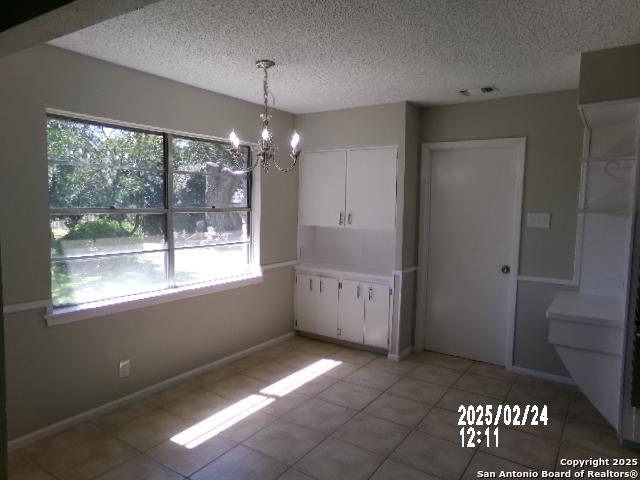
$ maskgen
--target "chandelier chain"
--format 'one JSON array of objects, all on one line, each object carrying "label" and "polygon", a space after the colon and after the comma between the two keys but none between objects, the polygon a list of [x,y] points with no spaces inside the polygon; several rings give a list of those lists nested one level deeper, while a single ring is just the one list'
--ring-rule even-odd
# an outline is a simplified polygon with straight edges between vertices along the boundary
[{"label": "chandelier chain", "polygon": [[[297,147],[300,137],[294,130],[291,142],[291,150],[288,156],[292,162],[289,167],[283,168],[277,163],[276,156],[277,149],[270,126],[270,121],[276,102],[275,97],[268,84],[268,68],[276,64],[270,60],[259,60],[256,64],[257,67],[263,70],[263,97],[264,111],[260,116],[262,129],[257,144],[257,150],[255,156],[255,162],[246,169],[237,170],[236,173],[246,173],[261,165],[265,173],[268,173],[272,163],[279,171],[285,172],[289,172],[295,167],[300,153]],[[233,130],[230,135],[230,140],[232,145],[229,151],[235,161],[241,160],[243,157],[239,150],[240,140]],[[269,97],[271,97],[271,105],[269,105]]]}]

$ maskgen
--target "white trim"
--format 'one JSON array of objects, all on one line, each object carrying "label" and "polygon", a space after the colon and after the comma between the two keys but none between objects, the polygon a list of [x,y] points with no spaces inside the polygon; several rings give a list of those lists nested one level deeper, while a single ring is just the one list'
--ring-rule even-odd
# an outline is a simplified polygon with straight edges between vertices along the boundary
[{"label": "white trim", "polygon": [[263,271],[268,271],[272,269],[294,266],[298,263],[298,260],[290,260],[288,261],[268,264],[261,267]]},{"label": "white trim", "polygon": [[569,286],[576,287],[580,284],[576,279],[566,279],[547,277],[531,276],[521,275],[517,277],[518,281],[537,283],[540,283]]},{"label": "white trim", "polygon": [[8,305],[3,305],[3,313],[4,315],[28,311],[51,308],[52,304],[51,300],[38,300],[34,301],[20,303]]},{"label": "white trim", "polygon": [[8,450],[14,450],[28,445],[36,441],[59,432],[68,428],[114,410],[185,380],[199,375],[207,371],[224,365],[255,352],[282,342],[297,335],[293,331],[254,346],[178,375],[98,407],[91,409],[15,439],[8,442]]},{"label": "white trim", "polygon": [[198,285],[191,285],[174,289],[167,289],[103,301],[93,302],[70,307],[50,310],[44,316],[48,326],[54,326],[87,319],[123,312],[194,297],[251,285],[263,282],[262,272],[251,272],[246,274],[223,279],[219,281]]},{"label": "white trim", "polygon": [[571,377],[567,377],[548,373],[516,366],[512,365],[511,367],[507,367],[507,370],[511,372],[545,380],[561,383],[569,385],[575,385],[574,381]]},{"label": "white trim", "polygon": [[[28,311],[43,309],[53,309],[52,301],[49,299],[5,305],[2,309],[5,315]],[[292,260],[288,261],[268,264],[261,266],[263,272],[273,269],[294,266],[299,262],[296,260]],[[201,285],[193,286],[193,289],[198,291],[197,295],[211,293],[215,293],[217,291],[222,291],[227,289],[211,289],[211,291],[205,291],[199,290],[205,288]],[[170,298],[171,301],[183,298],[189,298],[196,295],[177,295],[178,292],[176,288],[176,291],[169,291],[168,294],[176,294],[176,297]],[[230,286],[230,288],[236,288],[245,285],[236,285],[234,286]],[[158,301],[154,304],[165,302]],[[185,287],[185,290],[189,289],[191,287]]]},{"label": "white trim", "polygon": [[330,266],[325,266],[318,264],[299,263],[295,266],[296,272],[307,272],[307,273],[323,275],[336,278],[342,278],[354,280],[368,281],[376,283],[393,283],[393,275],[389,273],[388,275],[380,273],[366,272],[358,272],[351,270],[340,270]]},{"label": "white trim", "polygon": [[394,275],[405,275],[413,272],[417,272],[418,270],[418,266],[415,266],[400,270],[393,270],[392,273]]},{"label": "white trim", "polygon": [[363,147],[333,148],[326,149],[308,150],[303,150],[302,153],[322,153],[350,151],[370,150],[395,149],[399,149],[399,145],[390,145],[374,146],[368,145]]},{"label": "white trim", "polygon": [[389,360],[396,361],[396,362],[404,359],[414,352],[415,349],[414,346],[410,346],[408,347],[398,354],[388,354],[387,357]]},{"label": "white trim", "polygon": [[520,243],[524,182],[524,173],[526,157],[526,137],[515,137],[513,138],[501,138],[485,140],[475,140],[452,142],[422,143],[420,199],[420,228],[419,233],[418,292],[425,292],[425,295],[418,295],[416,314],[416,330],[415,341],[417,349],[424,349],[425,341],[425,332],[426,310],[428,298],[427,281],[428,240],[426,234],[429,224],[430,196],[431,150],[449,150],[510,147],[514,148],[516,165],[515,202],[512,237],[512,243],[513,249],[511,261],[512,274],[510,278],[510,283],[508,303],[508,312],[505,358],[505,364],[508,368],[513,365],[516,307],[520,250]]},{"label": "white trim", "polygon": [[[46,108],[46,114],[55,115],[93,122],[110,124],[116,126],[127,128],[132,128],[157,133],[165,133],[177,136],[185,136],[196,139],[206,140],[210,140],[222,143],[230,144],[229,137],[222,137],[215,135],[190,132],[159,127],[113,119],[105,117],[90,115],[53,108]],[[254,142],[249,142],[240,140],[240,144],[244,146],[248,146],[252,148],[257,148],[258,144]],[[254,172],[256,172],[260,169],[255,169]]]},{"label": "white trim", "polygon": [[403,275],[400,273],[393,273],[393,294],[391,298],[391,303],[389,327],[388,340],[388,355],[391,355],[396,358],[398,355],[400,344],[400,331],[402,302],[402,285]]}]

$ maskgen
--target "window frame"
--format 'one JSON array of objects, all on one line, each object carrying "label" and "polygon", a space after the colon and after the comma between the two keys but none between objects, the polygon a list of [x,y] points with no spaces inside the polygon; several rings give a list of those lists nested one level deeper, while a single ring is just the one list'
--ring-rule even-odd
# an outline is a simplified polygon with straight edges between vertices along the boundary
[{"label": "window frame", "polygon": [[[78,256],[55,256],[50,253],[49,269],[56,262],[105,257],[115,257],[140,253],[166,252],[165,269],[166,283],[164,287],[130,295],[118,296],[87,302],[53,305],[53,298],[45,316],[49,325],[102,315],[106,311],[122,311],[181,298],[185,298],[255,283],[262,280],[262,272],[259,263],[259,182],[259,171],[245,172],[247,185],[246,206],[217,208],[207,207],[175,207],[173,147],[174,139],[212,143],[230,146],[229,140],[207,135],[201,135],[138,125],[55,110],[47,108],[45,120],[45,131],[48,119],[55,119],[160,136],[162,140],[162,169],[134,167],[107,167],[96,164],[76,164],[71,161],[50,161],[48,154],[48,139],[47,144],[47,165],[71,165],[85,168],[104,169],[108,168],[161,174],[163,178],[164,195],[162,208],[52,207],[49,203],[48,214],[49,220],[56,215],[103,214],[159,214],[165,217],[165,240],[163,248],[141,251],[137,250]],[[175,251],[197,248],[206,248],[238,244],[247,245],[247,271],[191,283],[177,285],[175,279]],[[246,212],[247,241],[236,241],[206,245],[175,247],[174,216],[181,213],[211,213]],[[247,148],[248,166],[254,153],[252,144],[243,142],[242,146]],[[53,281],[50,288],[53,293]]]}]

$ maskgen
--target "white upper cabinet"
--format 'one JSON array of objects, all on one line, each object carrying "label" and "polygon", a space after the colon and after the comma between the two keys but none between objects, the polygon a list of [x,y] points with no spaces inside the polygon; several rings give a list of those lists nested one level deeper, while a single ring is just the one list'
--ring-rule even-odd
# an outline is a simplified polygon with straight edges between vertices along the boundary
[{"label": "white upper cabinet", "polygon": [[302,157],[300,172],[300,224],[318,226],[342,226],[367,229],[393,229],[395,225],[396,195],[396,148],[382,148],[378,149],[347,150],[320,152],[305,152]]},{"label": "white upper cabinet", "polygon": [[304,152],[301,159],[299,183],[300,221],[300,225],[330,226],[335,227],[343,225],[345,220],[345,186],[346,164],[346,151],[330,151],[328,152]]},{"label": "white upper cabinet", "polygon": [[347,152],[346,203],[347,226],[358,228],[377,229],[395,228],[396,192],[396,149],[392,148],[380,149],[351,150]]}]

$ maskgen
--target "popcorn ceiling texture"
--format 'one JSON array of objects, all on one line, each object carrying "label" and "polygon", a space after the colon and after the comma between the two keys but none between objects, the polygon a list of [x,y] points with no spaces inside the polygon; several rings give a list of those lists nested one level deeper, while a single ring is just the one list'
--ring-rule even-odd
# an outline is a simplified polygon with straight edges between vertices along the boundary
[{"label": "popcorn ceiling texture", "polygon": [[[548,91],[577,88],[580,52],[640,42],[640,0],[283,0],[165,0],[55,40],[50,44],[111,62],[260,104],[260,74],[254,67],[255,59],[272,58],[279,64],[270,72],[278,108],[295,114],[409,100],[421,104],[446,104]],[[457,90],[495,84],[501,90],[489,96],[461,97]]]}]

